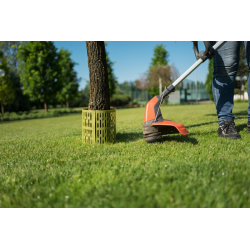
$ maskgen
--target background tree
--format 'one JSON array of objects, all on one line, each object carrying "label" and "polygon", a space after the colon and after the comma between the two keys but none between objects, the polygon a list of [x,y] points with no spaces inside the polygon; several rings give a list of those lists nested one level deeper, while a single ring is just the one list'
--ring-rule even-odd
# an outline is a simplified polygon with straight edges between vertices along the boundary
[{"label": "background tree", "polygon": [[7,65],[7,61],[2,52],[0,50],[0,68],[4,73],[4,75],[0,75],[0,94],[1,112],[3,116],[4,114],[4,105],[5,105],[12,102],[14,98],[14,91],[12,83],[9,76],[9,69]]},{"label": "background tree", "polygon": [[88,108],[90,110],[110,110],[110,101],[109,86],[107,68],[106,59],[106,55],[105,46],[103,41],[87,41],[86,43],[88,58],[89,75],[90,83],[90,96]]},{"label": "background tree", "polygon": [[39,100],[44,103],[44,107],[46,114],[48,111],[48,101],[55,97],[60,88],[60,83],[57,78],[58,78],[58,57],[57,50],[52,41],[42,41],[30,42],[20,44],[18,50],[19,66],[21,81],[23,85],[24,93],[29,95],[31,100]]},{"label": "background tree", "polygon": [[[106,54],[106,61],[108,77],[109,88],[110,98],[112,97],[115,92],[116,87],[117,83],[117,80],[114,74],[113,68],[114,62],[111,62],[111,61],[109,57],[107,51]],[[107,46],[107,42],[105,42],[105,46]]]},{"label": "background tree", "polygon": [[13,86],[15,93],[14,101],[10,103],[9,103],[5,106],[5,110],[12,112],[13,111],[17,112],[21,110],[21,111],[30,110],[30,104],[29,97],[28,95],[24,95],[22,89],[22,85],[20,81],[20,77],[18,71],[18,59],[17,57],[18,47],[21,43],[18,41],[0,41],[0,51],[2,50],[3,54],[7,61],[7,65],[9,69],[9,72],[10,80],[13,84]]},{"label": "background tree", "polygon": [[77,79],[77,73],[74,69],[75,63],[70,59],[71,54],[68,50],[64,49],[60,49],[59,54],[58,52],[59,69],[60,75],[59,73],[58,80],[61,85],[60,89],[61,90],[57,92],[57,100],[60,102],[66,102],[66,105],[68,109],[69,107],[69,102],[73,99],[78,96],[79,79]]},{"label": "background tree", "polygon": [[156,47],[154,49],[154,57],[153,57],[151,62],[151,66],[161,65],[165,66],[168,65],[168,61],[167,58],[169,57],[169,53],[168,52],[165,48],[166,46],[165,47],[162,43],[161,45],[156,45]]},{"label": "background tree", "polygon": [[208,93],[209,95],[210,100],[214,101],[214,99],[212,89],[213,73],[213,59],[211,59],[210,61],[209,59],[208,69],[208,73],[206,77],[205,85]]},{"label": "background tree", "polygon": [[149,71],[148,74],[149,88],[148,87],[149,92],[152,96],[157,95],[159,95],[159,78],[161,78],[162,86],[168,86],[170,83],[170,78],[171,74],[170,72],[170,68],[167,64],[166,66],[161,65],[157,65],[155,66],[151,66]]},{"label": "background tree", "polygon": [[[241,43],[240,50],[239,65],[236,77],[238,76],[242,77],[244,76],[248,76],[249,70],[248,65],[247,67],[246,55],[244,42],[242,41]],[[241,81],[235,81],[235,88],[240,89],[241,85]]]},{"label": "background tree", "polygon": [[145,73],[141,74],[141,77],[137,80],[135,81],[137,81],[137,85],[138,89],[143,90],[147,89],[149,87],[148,76],[147,78],[147,73]]},{"label": "background tree", "polygon": [[170,83],[170,75],[171,77],[170,69],[167,58],[169,57],[167,50],[166,50],[164,45],[160,44],[162,45],[157,45],[154,49],[154,56],[152,59],[149,70],[147,74],[148,81],[149,85],[148,89],[150,94],[153,96],[155,95],[159,95],[159,78],[161,78],[162,84],[162,86],[168,86]]},{"label": "background tree", "polygon": [[18,51],[18,47],[20,44],[20,42],[18,41],[0,41],[0,51],[2,51],[7,62],[8,68],[9,66],[10,71],[14,71],[16,74],[18,70],[18,60],[17,55]]}]

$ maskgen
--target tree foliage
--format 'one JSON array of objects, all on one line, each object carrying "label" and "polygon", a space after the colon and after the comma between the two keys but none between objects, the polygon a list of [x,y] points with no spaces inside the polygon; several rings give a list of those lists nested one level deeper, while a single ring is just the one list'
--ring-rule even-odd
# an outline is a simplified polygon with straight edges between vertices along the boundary
[{"label": "tree foliage", "polygon": [[159,78],[161,78],[162,86],[168,86],[170,83],[170,79],[171,73],[167,58],[168,58],[168,52],[165,48],[165,46],[161,44],[162,45],[157,45],[154,49],[154,57],[153,57],[147,74],[148,88],[150,94],[154,96],[155,95],[159,95]]},{"label": "tree foliage", "polygon": [[[239,65],[236,77],[238,76],[242,77],[244,76],[248,76],[249,70],[249,69],[247,65],[246,54],[245,49],[244,42],[241,42],[240,51],[239,61]],[[235,88],[241,89],[240,88],[240,83],[241,85],[240,81],[235,81]]]},{"label": "tree foliage", "polygon": [[[116,87],[117,83],[117,80],[115,76],[113,68],[114,62],[111,62],[110,58],[109,57],[107,51],[106,53],[106,61],[108,77],[109,89],[110,94],[110,98],[112,97],[115,92]],[[107,46],[107,42],[105,42],[105,46]]]},{"label": "tree foliage", "polygon": [[210,61],[209,59],[208,70],[208,74],[207,74],[205,83],[207,91],[209,95],[210,100],[214,101],[213,93],[212,90],[213,74],[213,59],[211,59]]},{"label": "tree foliage", "polygon": [[60,89],[60,81],[58,81],[58,73],[59,69],[58,64],[58,57],[57,50],[52,41],[37,41],[33,42],[29,41],[27,42],[23,42],[18,48],[18,53],[17,55],[20,60],[19,62],[19,66],[21,81],[23,85],[24,93],[29,95],[31,100],[41,100],[44,104],[45,112],[48,113],[48,108],[47,104],[49,100],[56,96],[57,91]]},{"label": "tree foliage", "polygon": [[60,87],[60,91],[57,92],[57,100],[60,102],[66,102],[66,105],[68,109],[69,107],[69,102],[73,99],[78,96],[79,79],[77,79],[77,73],[74,69],[75,63],[70,59],[71,54],[68,50],[64,49],[60,49],[59,54],[58,52],[59,73],[58,78],[57,78],[61,86]]},{"label": "tree foliage", "polygon": [[0,68],[4,73],[4,75],[1,75],[0,78],[0,94],[1,112],[3,116],[4,114],[4,104],[5,106],[8,102],[9,103],[13,102],[14,96],[14,92],[13,85],[10,79],[9,73],[9,69],[7,65],[7,61],[2,52],[0,50]]},{"label": "tree foliage", "polygon": [[151,62],[151,66],[161,65],[165,66],[168,65],[168,61],[167,59],[169,55],[168,56],[168,51],[165,49],[166,45],[165,47],[162,43],[161,45],[156,45],[156,47],[154,49],[154,57],[153,57]]},{"label": "tree foliage", "polygon": [[6,59],[8,67],[10,68],[10,71],[15,71],[13,72],[17,73],[18,65],[18,60],[17,55],[18,51],[18,47],[20,44],[20,42],[18,41],[0,41],[0,51],[2,51]]},{"label": "tree foliage", "polygon": [[29,97],[28,95],[24,95],[22,89],[22,85],[20,81],[20,77],[18,71],[18,59],[17,57],[18,47],[21,43],[18,41],[0,41],[0,49],[1,51],[2,49],[3,55],[6,59],[9,70],[10,81],[12,82],[15,94],[14,101],[9,103],[9,101],[5,107],[5,110],[8,111],[12,112],[13,111],[17,112],[21,110],[21,111],[30,110],[30,104]]},{"label": "tree foliage", "polygon": [[170,78],[171,74],[170,72],[170,68],[167,64],[167,66],[159,65],[155,65],[157,66],[151,66],[149,71],[148,73],[149,89],[148,87],[149,92],[152,96],[157,95],[159,95],[159,78],[161,79],[162,85],[163,86],[168,86],[170,83]]}]

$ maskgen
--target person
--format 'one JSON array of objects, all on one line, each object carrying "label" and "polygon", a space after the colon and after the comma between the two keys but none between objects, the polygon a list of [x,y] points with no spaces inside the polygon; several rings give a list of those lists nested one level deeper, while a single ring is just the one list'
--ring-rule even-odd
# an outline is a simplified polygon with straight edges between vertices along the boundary
[{"label": "person", "polygon": [[[228,41],[216,51],[213,57],[213,68],[214,66],[213,75],[212,90],[218,117],[218,135],[222,137],[233,139],[240,139],[241,137],[235,127],[234,121],[235,117],[232,112],[234,104],[234,89],[235,79],[238,69],[239,64],[240,48],[242,42],[238,41]],[[248,74],[247,87],[247,91],[249,98],[249,106],[247,111],[248,115],[248,120],[246,132],[250,133],[250,83],[249,72]],[[247,63],[250,73],[250,42],[246,41],[244,43],[246,54]],[[212,47],[216,42],[210,42]]]}]

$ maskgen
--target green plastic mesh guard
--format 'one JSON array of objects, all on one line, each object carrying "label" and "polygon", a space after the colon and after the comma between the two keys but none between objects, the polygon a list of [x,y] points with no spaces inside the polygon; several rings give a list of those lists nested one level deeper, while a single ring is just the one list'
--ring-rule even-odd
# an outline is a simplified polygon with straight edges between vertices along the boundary
[{"label": "green plastic mesh guard", "polygon": [[83,143],[98,143],[102,144],[107,143],[115,143],[116,141],[116,110],[88,110],[88,108],[83,108],[82,113],[82,139]]}]

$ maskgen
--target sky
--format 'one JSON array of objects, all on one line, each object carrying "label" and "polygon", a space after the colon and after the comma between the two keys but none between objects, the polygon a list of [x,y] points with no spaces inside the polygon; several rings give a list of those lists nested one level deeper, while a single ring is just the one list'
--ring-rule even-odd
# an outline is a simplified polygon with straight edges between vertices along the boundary
[{"label": "sky", "polygon": [[[140,78],[148,69],[153,57],[153,51],[156,45],[164,44],[169,56],[168,58],[169,64],[174,64],[181,76],[196,60],[193,49],[193,43],[190,41],[107,41],[106,51],[108,54],[111,61],[114,62],[113,69],[119,83],[126,81],[134,81]],[[88,60],[87,56],[86,43],[85,41],[55,41],[54,44],[59,49],[62,47],[72,52],[71,58],[75,62],[79,64],[75,66],[75,69],[78,74],[78,78],[82,78],[80,85],[79,90],[84,89],[87,80],[89,80]],[[194,72],[187,77],[187,79],[195,81],[197,73],[197,81],[205,82],[206,76],[208,72],[208,59],[196,69],[196,74]],[[198,45],[200,51],[205,49],[203,42],[199,42]]]}]

